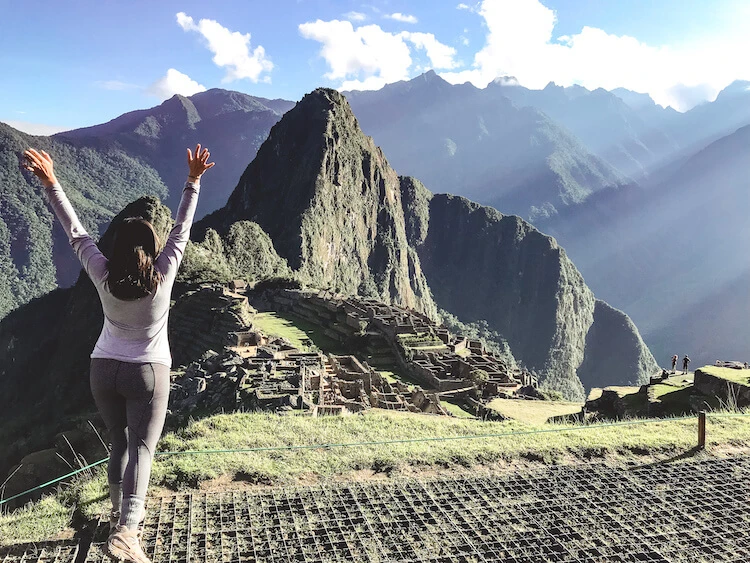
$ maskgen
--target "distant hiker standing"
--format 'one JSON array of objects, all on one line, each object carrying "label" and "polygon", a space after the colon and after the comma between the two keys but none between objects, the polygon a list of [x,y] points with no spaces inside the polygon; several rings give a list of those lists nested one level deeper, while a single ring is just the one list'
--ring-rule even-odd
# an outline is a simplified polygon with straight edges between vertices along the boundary
[{"label": "distant hiker standing", "polygon": [[678,355],[673,355],[671,360],[672,362],[672,372],[675,372],[678,359]]},{"label": "distant hiker standing", "polygon": [[91,356],[90,383],[92,394],[109,432],[112,445],[108,469],[108,478],[112,503],[107,551],[113,558],[135,563],[150,563],[139,542],[139,527],[145,516],[145,501],[154,452],[164,424],[169,397],[171,356],[167,335],[167,322],[172,288],[187,243],[198,198],[201,175],[215,164],[208,163],[209,151],[197,144],[194,155],[187,149],[188,175],[173,228],[163,249],[152,224],[140,217],[126,219],[116,228],[111,256],[105,257],[83,227],[55,175],[52,159],[45,151],[26,150],[24,167],[35,174],[44,185],[46,195],[84,269],[96,287],[104,313],[104,326]]},{"label": "distant hiker standing", "polygon": [[683,370],[686,374],[688,370],[688,365],[691,360],[690,359],[686,354],[683,359]]}]

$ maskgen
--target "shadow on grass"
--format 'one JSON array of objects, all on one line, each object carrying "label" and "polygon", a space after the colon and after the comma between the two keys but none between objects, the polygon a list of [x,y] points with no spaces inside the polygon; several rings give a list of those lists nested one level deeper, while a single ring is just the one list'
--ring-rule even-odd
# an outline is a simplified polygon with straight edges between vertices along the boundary
[{"label": "shadow on grass", "polygon": [[656,461],[631,467],[629,470],[633,470],[656,467],[666,465],[684,460],[693,458],[705,450],[698,446],[694,446],[694,447],[686,451],[666,459]]},{"label": "shadow on grass", "polygon": [[[27,542],[4,545],[0,545],[0,560],[19,561],[28,561],[37,559],[41,559],[42,553],[44,551],[45,560],[49,559],[53,559],[52,555],[57,554],[56,559],[73,561],[75,558],[74,553],[78,551],[79,545],[79,540],[75,539],[67,539],[38,542]],[[60,556],[63,552],[70,553],[70,558]]]}]

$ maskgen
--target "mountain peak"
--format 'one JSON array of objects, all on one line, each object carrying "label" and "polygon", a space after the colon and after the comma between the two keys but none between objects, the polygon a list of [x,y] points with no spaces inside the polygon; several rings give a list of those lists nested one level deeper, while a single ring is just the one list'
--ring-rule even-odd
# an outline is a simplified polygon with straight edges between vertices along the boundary
[{"label": "mountain peak", "polygon": [[372,139],[362,132],[346,98],[336,90],[319,88],[305,96],[276,124],[241,178],[226,206],[197,224],[193,235],[198,237],[211,227],[223,234],[237,221],[249,220],[258,224],[272,238],[276,252],[304,279],[316,287],[327,288],[346,294],[362,294],[434,313],[434,305],[418,263],[408,249],[401,202],[399,178]]},{"label": "mountain peak", "polygon": [[413,83],[422,83],[427,84],[433,86],[438,86],[451,85],[439,75],[432,69],[416,77],[409,81]]},{"label": "mountain peak", "polygon": [[636,92],[625,88],[618,88],[611,90],[611,93],[618,97],[627,105],[633,109],[637,110],[646,107],[651,107],[656,105],[652,97],[647,93]]},{"label": "mountain peak", "polygon": [[515,86],[520,86],[519,82],[515,76],[505,75],[504,76],[500,76],[495,79],[489,84],[503,87],[508,86],[514,87]]},{"label": "mountain peak", "polygon": [[716,99],[715,100],[731,98],[737,96],[744,96],[750,94],[750,81],[740,80],[736,80],[720,91]]}]

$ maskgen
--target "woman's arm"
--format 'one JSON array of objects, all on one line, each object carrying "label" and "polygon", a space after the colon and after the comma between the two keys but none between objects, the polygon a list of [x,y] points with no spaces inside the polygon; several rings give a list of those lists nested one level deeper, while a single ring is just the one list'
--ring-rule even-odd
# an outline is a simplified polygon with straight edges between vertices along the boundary
[{"label": "woman's arm", "polygon": [[201,152],[201,145],[197,144],[194,158],[191,149],[187,149],[189,172],[175,219],[175,224],[162,251],[157,259],[157,270],[166,277],[175,276],[182,259],[188,241],[200,190],[200,178],[205,171],[214,166],[215,163],[208,163],[209,151],[204,148]]},{"label": "woman's arm", "polygon": [[107,260],[100,251],[98,247],[80,222],[71,204],[55,176],[51,157],[44,151],[38,152],[33,149],[28,149],[24,154],[26,160],[24,167],[35,174],[45,187],[45,194],[54,212],[61,224],[73,249],[85,270],[94,283],[101,283],[107,276]]}]

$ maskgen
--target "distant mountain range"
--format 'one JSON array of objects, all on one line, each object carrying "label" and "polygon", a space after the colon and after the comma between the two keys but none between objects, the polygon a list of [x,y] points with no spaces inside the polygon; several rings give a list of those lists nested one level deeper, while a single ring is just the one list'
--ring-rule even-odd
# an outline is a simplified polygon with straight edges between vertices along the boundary
[{"label": "distant mountain range", "polygon": [[[717,304],[724,298],[741,308],[745,302],[737,252],[746,244],[742,211],[747,209],[743,162],[745,134],[737,130],[750,123],[750,82],[735,82],[712,101],[683,114],[657,106],[649,96],[621,89],[608,91],[550,85],[539,91],[525,89],[506,76],[481,90],[468,84],[452,85],[430,72],[409,81],[392,84],[376,92],[348,93],[357,121],[399,172],[418,178],[432,191],[464,196],[508,214],[520,215],[554,236],[565,247],[596,294],[631,314],[659,355],[700,350],[697,361],[745,355],[750,335],[744,327],[722,326],[722,317],[685,328],[686,316],[711,305],[713,311],[726,310]],[[46,137],[31,137],[0,123],[0,316],[57,286],[71,286],[78,274],[78,266],[35,184],[18,167],[18,153],[31,144],[54,153],[63,183],[91,232],[101,233],[115,213],[139,195],[155,195],[174,209],[184,180],[184,148],[199,141],[210,147],[218,164],[201,196],[198,217],[222,207],[272,127],[294,103],[214,89],[188,98],[176,96],[157,107],[128,113],[105,124]],[[235,227],[232,240],[248,241],[256,227]],[[285,271],[284,256],[268,260],[267,271]],[[233,258],[220,266],[225,273],[248,256]],[[724,342],[726,347],[708,346],[707,342]]]},{"label": "distant mountain range", "polygon": [[177,95],[154,108],[127,113],[107,123],[57,134],[54,138],[85,144],[93,144],[104,141],[118,144],[130,154],[145,161],[156,170],[170,191],[165,203],[173,208],[177,205],[186,173],[185,148],[200,142],[212,150],[212,159],[217,165],[212,174],[212,189],[208,189],[202,194],[196,214],[200,217],[224,205],[229,194],[247,164],[255,155],[271,128],[283,114],[294,106],[294,102],[283,100],[269,100],[231,91],[213,89],[188,97]]},{"label": "distant mountain range", "polygon": [[750,356],[750,325],[694,318],[695,312],[705,310],[704,301],[717,305],[720,295],[744,312],[748,310],[747,292],[736,280],[736,268],[747,264],[740,249],[748,246],[746,210],[750,209],[746,135],[741,128],[750,124],[750,82],[737,81],[722,91],[714,102],[702,104],[683,114],[657,106],[649,96],[622,89],[590,91],[579,86],[564,88],[551,84],[539,91],[523,88],[511,77],[500,78],[482,90],[467,84],[452,86],[431,71],[410,81],[391,84],[378,91],[348,93],[364,132],[371,135],[398,169],[421,179],[431,189],[465,196],[508,213],[517,213],[555,237],[566,249],[596,294],[631,314],[663,364],[674,353],[692,353],[696,362],[713,362],[715,356],[738,358]]},{"label": "distant mountain range", "polygon": [[418,178],[435,191],[459,194],[503,211],[531,219],[553,215],[561,208],[582,203],[592,194],[607,188],[619,188],[629,181],[609,164],[589,152],[575,136],[536,107],[519,107],[503,94],[504,87],[479,89],[469,84],[451,85],[431,71],[410,81],[391,84],[378,91],[350,92],[346,94],[364,132],[372,136],[396,167],[404,173]]},{"label": "distant mountain range", "polygon": [[707,146],[683,162],[648,190],[636,189],[627,190],[612,198],[594,198],[571,213],[539,225],[562,241],[591,286],[602,296],[631,314],[658,358],[664,363],[673,353],[688,354],[699,363],[712,363],[716,359],[734,358],[745,361],[750,354],[750,283],[750,260],[746,257],[750,240],[750,126],[746,126]]}]

